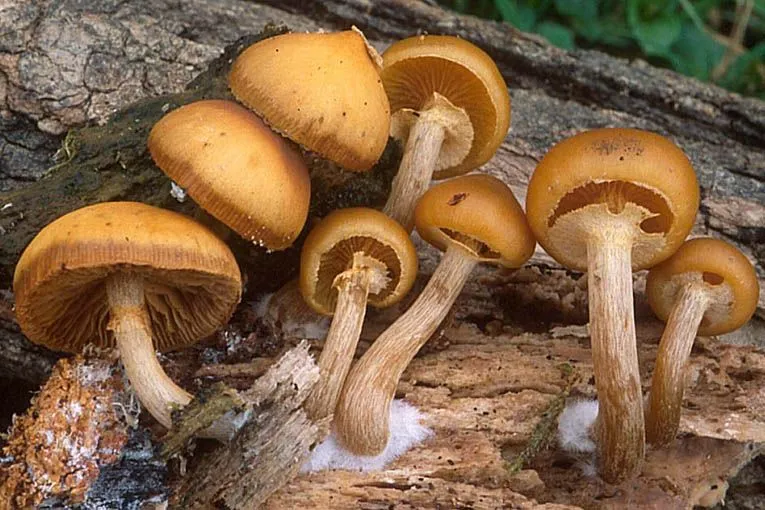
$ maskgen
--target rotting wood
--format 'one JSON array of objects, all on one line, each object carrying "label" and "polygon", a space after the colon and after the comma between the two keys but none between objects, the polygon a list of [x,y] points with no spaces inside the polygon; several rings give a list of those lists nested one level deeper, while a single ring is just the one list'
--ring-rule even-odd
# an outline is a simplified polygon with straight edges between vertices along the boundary
[{"label": "rotting wood", "polygon": [[128,421],[137,420],[136,410],[130,410],[130,395],[126,390],[122,375],[117,369],[116,359],[78,356],[60,361],[46,384],[35,398],[26,413],[15,420],[10,432],[8,443],[3,449],[0,467],[0,508],[4,510],[36,507],[47,500],[55,498],[71,504],[83,503],[91,485],[98,477],[101,468],[118,460],[128,439]]},{"label": "rotting wood", "polygon": [[[421,31],[455,34],[475,42],[494,57],[510,87],[513,104],[512,129],[494,159],[482,169],[508,182],[522,201],[532,168],[552,144],[582,129],[604,126],[630,126],[659,131],[676,141],[690,156],[698,173],[704,199],[694,233],[724,237],[738,246],[755,262],[762,286],[765,290],[765,106],[759,100],[743,98],[712,86],[637,62],[632,63],[590,51],[565,52],[504,25],[451,13],[436,6],[412,0],[384,0],[370,4],[362,0],[341,0],[268,2],[192,0],[180,11],[169,1],[112,6],[97,3],[65,1],[46,11],[34,2],[22,3],[3,20],[21,35],[10,48],[0,47],[0,93],[7,101],[0,101],[2,187],[18,190],[0,194],[0,287],[9,287],[12,268],[23,246],[42,225],[63,211],[97,200],[136,199],[188,211],[190,204],[177,204],[169,195],[169,182],[149,163],[143,141],[153,119],[159,118],[163,105],[226,92],[210,76],[222,76],[234,49],[212,61],[225,44],[248,33],[258,33],[269,20],[285,21],[298,30],[345,28],[354,23],[367,31],[372,43],[381,50],[392,40]],[[387,187],[372,176],[351,181],[359,185],[336,189],[334,179],[316,186],[317,214],[351,203],[383,203]],[[288,278],[296,272],[297,250],[289,250],[282,258],[263,260],[249,247],[239,246],[254,288],[279,273]],[[137,90],[179,90],[191,74],[186,68],[207,71],[178,96],[147,99],[121,112],[107,126],[81,129],[65,138],[60,133],[68,127],[79,128],[87,118],[104,122],[110,108],[127,107],[131,99],[145,95]],[[61,54],[67,41],[41,38],[56,26],[67,32],[84,56],[72,56],[74,62],[44,57]],[[41,181],[28,183],[41,175],[40,166],[60,144],[63,160],[72,159]],[[67,64],[65,79],[50,91],[34,81],[38,76],[60,76]],[[131,24],[134,19],[152,20],[162,18],[175,32],[158,23],[137,34]],[[113,80],[105,70],[99,81],[91,75],[107,53]],[[757,317],[765,319],[765,294],[763,290]],[[162,83],[135,83],[140,75]],[[552,265],[540,252],[533,262]],[[89,98],[91,102],[71,103],[70,97]],[[0,323],[1,337],[14,335]],[[43,356],[33,360],[43,366],[51,362]],[[164,54],[173,55],[174,63],[161,59]],[[738,336],[758,337],[743,330]],[[138,130],[129,124],[138,117]],[[378,176],[387,183],[390,175]]]},{"label": "rotting wood", "polygon": [[[589,51],[563,52],[534,36],[519,33],[503,25],[452,14],[432,4],[410,0],[340,0],[268,2],[191,0],[178,10],[176,2],[103,2],[66,0],[49,5],[19,0],[0,20],[1,32],[14,37],[0,43],[0,181],[2,189],[44,189],[44,181],[36,182],[63,141],[65,128],[80,127],[86,119],[102,121],[111,107],[123,108],[139,97],[180,90],[193,74],[205,69],[220,49],[241,36],[260,31],[267,21],[282,21],[299,30],[346,28],[353,22],[365,30],[378,50],[396,38],[422,31],[463,35],[491,53],[509,84],[513,101],[513,128],[495,158],[483,169],[509,183],[521,200],[531,171],[545,150],[558,140],[584,128],[617,125],[652,129],[671,136],[691,157],[702,185],[702,208],[694,233],[726,237],[756,261],[762,289],[764,246],[765,107],[759,102],[637,62],[632,63]],[[586,335],[569,335],[555,324],[583,324],[586,320],[585,279],[563,273],[540,255],[534,259],[535,267],[501,278],[481,270],[469,284],[453,314],[457,328],[447,329],[437,343],[427,344],[399,387],[399,394],[409,396],[443,423],[434,440],[399,460],[390,470],[374,475],[327,473],[298,478],[266,504],[276,509],[285,500],[307,508],[326,503],[341,508],[363,503],[372,508],[397,503],[424,507],[465,503],[477,507],[499,501],[533,506],[532,499],[606,508],[620,491],[585,478],[553,450],[533,461],[531,468],[512,478],[503,474],[501,453],[516,454],[527,442],[534,420],[561,381],[546,377],[549,361],[571,360],[586,365],[590,355]],[[763,427],[747,409],[763,413],[762,401],[754,398],[762,389],[762,351],[752,347],[729,346],[704,338],[697,341],[685,379],[689,386],[682,412],[680,446],[689,451],[720,452],[737,461],[727,472],[714,455],[715,470],[724,481],[758,451]],[[661,325],[645,313],[639,274],[636,295],[642,382],[650,375]],[[0,346],[0,371],[24,378],[23,366],[36,367],[38,381],[56,358],[29,347],[6,358]],[[673,502],[680,504],[692,484],[658,477],[641,477],[640,491],[665,498],[678,486]],[[24,211],[0,200],[0,228],[18,224]],[[388,324],[390,309],[366,326],[360,350]],[[139,187],[118,179],[112,189],[102,190],[104,198],[131,196]],[[66,180],[70,186],[92,194],[96,180],[78,174]],[[498,358],[503,368],[501,380],[479,380]],[[0,340],[22,338],[9,320],[0,327]],[[709,467],[697,459],[675,467],[676,473]],[[120,175],[124,154],[113,151],[111,172]],[[0,287],[8,287],[12,256],[2,272]],[[758,323],[736,338],[757,340]],[[592,396],[587,369],[578,392]],[[168,182],[151,191],[167,201]],[[119,501],[132,503],[148,496],[131,494]],[[286,279],[295,268],[294,263],[280,268]],[[468,328],[474,339],[463,343],[462,328]],[[433,270],[425,252],[424,275]],[[503,354],[496,344],[510,344],[513,348]],[[327,208],[343,203],[326,196]],[[60,166],[48,179],[56,179],[67,166]],[[189,377],[180,361],[175,372]],[[61,77],[54,84],[40,78],[45,76]],[[156,180],[141,179],[148,191]],[[228,355],[223,348],[214,354],[222,360]],[[478,334],[473,324],[485,329],[491,335]],[[264,266],[263,274],[274,274],[272,266]],[[65,33],[67,37],[45,37],[52,33]],[[758,317],[765,316],[762,297]],[[436,495],[426,500],[424,488]],[[171,364],[183,356],[169,355]]]},{"label": "rotting wood", "polygon": [[245,510],[257,508],[275,491],[294,477],[312,447],[327,434],[328,420],[314,422],[308,418],[302,408],[302,404],[320,377],[318,368],[308,353],[308,343],[303,343],[283,356],[265,375],[257,380],[250,389],[242,393],[242,398],[252,407],[250,416],[232,442],[196,460],[196,464],[182,482],[172,503],[173,507],[186,509],[225,508],[232,510]]}]

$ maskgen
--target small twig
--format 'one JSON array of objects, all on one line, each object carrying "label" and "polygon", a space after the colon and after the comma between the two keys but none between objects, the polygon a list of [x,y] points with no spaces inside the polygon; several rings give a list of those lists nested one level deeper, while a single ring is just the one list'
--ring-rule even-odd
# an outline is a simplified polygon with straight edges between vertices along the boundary
[{"label": "small twig", "polygon": [[274,358],[255,358],[249,362],[234,364],[216,364],[203,366],[196,371],[194,375],[195,378],[210,377],[217,379],[234,378],[241,378],[243,377],[255,379],[263,375],[274,362]]},{"label": "small twig", "polygon": [[742,3],[740,3],[736,10],[736,16],[726,50],[723,56],[713,70],[711,76],[713,81],[717,81],[724,76],[735,59],[741,52],[737,48],[743,48],[743,41],[748,23],[749,23],[754,5],[754,0],[746,0]]}]

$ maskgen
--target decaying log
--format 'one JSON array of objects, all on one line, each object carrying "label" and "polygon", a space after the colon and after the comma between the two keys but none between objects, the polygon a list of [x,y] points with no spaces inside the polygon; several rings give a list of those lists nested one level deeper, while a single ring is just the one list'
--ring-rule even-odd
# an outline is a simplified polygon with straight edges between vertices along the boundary
[{"label": "decaying log", "polygon": [[241,396],[252,407],[251,416],[231,443],[199,459],[176,493],[173,507],[187,509],[226,508],[232,510],[247,510],[257,508],[275,491],[294,477],[312,447],[326,435],[329,422],[312,422],[302,409],[302,404],[318,380],[319,374],[318,368],[308,353],[308,345],[303,343],[283,356],[272,368]]},{"label": "decaying log", "polygon": [[[395,39],[421,31],[456,34],[478,43],[495,58],[509,86],[513,102],[513,127],[496,157],[482,169],[508,182],[522,201],[531,171],[547,149],[563,137],[593,126],[633,126],[669,135],[690,155],[702,187],[702,206],[694,233],[723,237],[741,247],[756,264],[762,288],[765,275],[765,104],[639,62],[629,62],[589,51],[566,52],[503,25],[450,13],[429,2],[410,0],[339,0],[303,1],[191,0],[178,7],[178,2],[139,0],[128,2],[14,0],[0,13],[0,190],[0,288],[8,288],[15,258],[27,240],[55,213],[93,200],[135,198],[189,212],[189,204],[175,204],[169,197],[169,185],[149,163],[137,136],[122,137],[117,125],[127,126],[141,108],[164,106],[166,94],[194,95],[183,88],[207,68],[197,85],[226,66],[226,57],[215,60],[223,48],[246,35],[259,33],[268,22],[284,23],[296,30],[336,29],[359,25],[379,50]],[[452,325],[426,347],[402,378],[398,393],[424,410],[436,437],[396,461],[388,470],[373,474],[334,472],[300,476],[265,502],[269,508],[452,507],[494,508],[506,504],[528,509],[546,503],[588,508],[621,508],[626,504],[673,508],[718,500],[732,476],[761,450],[765,442],[764,355],[761,349],[700,338],[692,355],[679,437],[670,452],[650,452],[642,474],[635,483],[613,488],[580,473],[577,462],[553,448],[534,457],[522,472],[510,476],[505,465],[528,445],[542,413],[565,387],[560,363],[571,365],[582,377],[573,394],[594,396],[587,329],[585,279],[558,269],[540,252],[531,267],[510,275],[478,270],[455,308]],[[0,318],[0,371],[22,363],[43,375],[56,357],[23,345],[12,321]],[[636,306],[642,380],[647,392],[661,326],[645,308],[640,274],[636,280]],[[210,359],[226,363],[244,362],[235,346],[168,356],[174,378],[188,378]],[[359,352],[400,312],[371,312]],[[327,209],[345,204],[367,190],[316,197]],[[762,341],[762,320],[756,320],[745,332],[728,340]],[[431,272],[437,257],[421,245],[423,278]],[[295,272],[294,257],[280,260],[278,273],[286,278]],[[274,265],[248,264],[262,275],[275,275]],[[371,193],[383,195],[386,175],[379,174]],[[144,496],[127,496],[111,506],[139,504]],[[245,343],[273,342],[244,330]],[[104,127],[107,115],[141,99]],[[252,272],[251,291],[267,282]],[[206,378],[233,370],[198,370]],[[761,296],[758,316],[765,319],[765,301]],[[72,170],[79,161],[91,165],[78,172]],[[19,347],[4,349],[8,337]],[[22,378],[23,370],[4,372]]]},{"label": "decaying log", "polygon": [[[530,508],[543,503],[572,505],[577,508],[687,508],[691,503],[719,503],[724,496],[728,481],[754,458],[765,453],[765,400],[761,397],[765,376],[765,353],[754,347],[728,345],[713,339],[700,339],[692,355],[679,437],[669,450],[650,451],[638,480],[615,487],[582,473],[583,464],[594,460],[571,457],[558,449],[554,442],[548,450],[540,452],[515,475],[510,467],[544,427],[545,413],[567,390],[572,369],[579,379],[571,391],[575,398],[594,398],[595,392],[588,333],[585,326],[552,327],[543,333],[527,333],[516,324],[487,327],[503,317],[504,307],[496,307],[486,295],[487,287],[502,292],[489,274],[481,274],[467,289],[456,305],[454,325],[446,329],[440,347],[428,349],[414,360],[402,378],[396,394],[422,409],[436,436],[398,459],[389,468],[379,473],[325,472],[300,476],[269,499],[264,508],[356,508],[361,504],[373,508],[399,505],[404,508],[431,508],[448,507],[497,508],[508,502]],[[638,318],[639,355],[644,391],[648,389],[662,327],[640,303]],[[391,321],[398,311],[372,315],[371,322],[366,325],[359,352]],[[481,329],[474,323],[480,317]]]},{"label": "decaying log", "polygon": [[59,361],[52,374],[25,414],[14,420],[0,466],[0,508],[7,510],[36,507],[47,500],[56,499],[72,504],[83,502],[90,487],[98,477],[101,468],[117,461],[128,439],[128,421],[138,419],[131,412],[129,403],[130,395],[126,390],[121,372],[116,367],[115,359],[85,359],[81,356]]},{"label": "decaying log", "polygon": [[[200,94],[200,88],[225,93],[209,80],[227,64],[226,56],[215,60],[223,47],[248,34],[259,33],[267,22],[285,23],[295,30],[337,29],[356,24],[368,32],[372,43],[381,50],[394,39],[421,31],[456,34],[478,43],[495,58],[509,85],[513,103],[512,130],[497,155],[483,170],[507,181],[522,200],[533,165],[555,141],[583,129],[602,126],[634,126],[666,133],[691,156],[702,186],[702,207],[694,233],[724,237],[741,247],[755,263],[765,290],[765,107],[761,101],[748,99],[637,61],[632,63],[590,51],[565,52],[504,25],[455,14],[417,0],[384,0],[370,4],[362,0],[299,1],[255,3],[245,0],[192,0],[179,10],[173,2],[56,2],[12,0],[0,18],[0,53],[0,189],[12,190],[0,194],[0,288],[9,287],[13,266],[22,247],[43,224],[62,212],[94,200],[134,198],[186,210],[192,206],[175,204],[169,197],[169,184],[148,161],[142,140],[158,108]],[[294,275],[296,252],[265,260],[245,247],[252,280],[265,285],[275,274]],[[327,209],[352,203],[377,202],[386,188],[364,188],[381,181],[371,178],[343,194],[331,186],[316,200]],[[101,124],[117,109],[147,96],[154,97],[121,113],[107,128],[85,128],[65,137],[66,130],[90,121]],[[765,297],[761,297],[757,316],[765,318]],[[550,259],[539,253],[535,262],[550,266]],[[186,84],[201,73],[189,92],[182,92]],[[0,325],[2,337],[14,335]],[[170,93],[182,94],[173,99],[161,96]],[[129,124],[137,118],[139,131]]]}]

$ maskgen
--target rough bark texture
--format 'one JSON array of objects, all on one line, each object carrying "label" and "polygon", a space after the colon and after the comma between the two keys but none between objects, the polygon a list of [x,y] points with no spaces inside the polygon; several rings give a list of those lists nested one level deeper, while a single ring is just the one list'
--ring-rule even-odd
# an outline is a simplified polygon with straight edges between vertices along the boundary
[{"label": "rough bark texture", "polygon": [[231,443],[200,459],[177,491],[173,507],[187,509],[225,508],[232,510],[247,510],[257,508],[276,490],[293,478],[312,447],[327,434],[328,420],[314,422],[308,418],[301,406],[319,379],[319,369],[308,354],[308,344],[303,344],[286,354],[241,397],[252,406],[252,415]]},{"label": "rough bark texture", "polygon": [[[305,1],[192,0],[181,3],[167,1],[11,0],[0,6],[0,221],[0,288],[9,288],[15,258],[31,236],[58,213],[101,199],[139,199],[189,212],[191,205],[175,203],[169,196],[169,184],[148,161],[142,139],[164,106],[208,94],[231,55],[215,60],[226,45],[262,30],[266,22],[284,23],[296,30],[336,29],[358,24],[380,51],[392,40],[421,31],[455,34],[476,42],[495,58],[510,87],[513,104],[512,130],[495,158],[482,169],[510,184],[521,202],[534,165],[554,142],[583,129],[604,126],[633,126],[665,133],[689,154],[702,185],[702,207],[694,233],[721,236],[741,247],[756,264],[762,287],[765,268],[765,105],[639,62],[629,62],[586,51],[565,52],[507,26],[452,14],[428,2],[409,0],[339,0]],[[457,305],[454,323],[426,345],[402,379],[397,392],[426,411],[437,436],[378,474],[334,472],[299,477],[266,502],[266,507],[401,508],[534,506],[547,502],[587,508],[620,508],[627,504],[679,509],[694,501],[713,503],[729,479],[760,450],[765,439],[765,355],[761,349],[700,338],[692,352],[678,438],[671,453],[651,452],[636,482],[616,487],[582,476],[573,460],[553,449],[536,457],[524,472],[508,476],[503,465],[529,441],[540,414],[562,389],[561,362],[573,365],[583,378],[573,392],[594,397],[588,335],[577,325],[586,323],[586,279],[564,273],[540,252],[534,259],[535,266],[510,275],[478,270]],[[201,370],[210,363],[240,363],[254,356],[275,357],[282,345],[251,327],[222,335],[217,344],[171,355],[163,361],[172,378],[192,389],[196,370],[205,384],[216,377],[246,389],[254,376],[244,377],[233,369]],[[0,366],[3,376],[40,382],[57,356],[24,343],[7,306],[0,316]],[[322,211],[354,202],[383,202],[388,174],[360,181],[372,191],[331,179],[314,200]],[[650,379],[661,327],[645,308],[640,274],[636,279],[636,317],[643,388]],[[273,264],[251,263],[250,289],[266,290],[265,276],[292,276],[295,252]],[[110,507],[133,508],[162,494],[162,484],[149,476],[137,490],[107,501]],[[397,310],[371,314],[359,352],[394,318]],[[762,341],[762,321],[724,340],[746,343]],[[422,274],[433,272],[434,253],[423,250]],[[110,114],[137,100],[143,100],[101,128]],[[87,121],[95,124],[65,139],[66,129],[82,127]],[[182,93],[187,83],[209,67],[209,72]],[[752,490],[752,508],[765,505]],[[765,300],[761,296],[758,316],[765,318]],[[248,258],[253,251],[239,247]]]}]

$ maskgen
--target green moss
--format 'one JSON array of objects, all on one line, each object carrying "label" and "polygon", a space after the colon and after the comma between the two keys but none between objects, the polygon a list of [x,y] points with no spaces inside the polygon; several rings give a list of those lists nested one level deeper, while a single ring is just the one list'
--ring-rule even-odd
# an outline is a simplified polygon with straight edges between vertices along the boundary
[{"label": "green moss", "polygon": [[518,472],[538,454],[548,448],[556,436],[558,419],[564,408],[571,391],[575,384],[580,380],[580,376],[573,366],[567,363],[563,363],[558,366],[564,382],[561,392],[553,398],[541,414],[538,421],[533,430],[529,439],[521,453],[506,463],[506,468],[510,475]]}]

